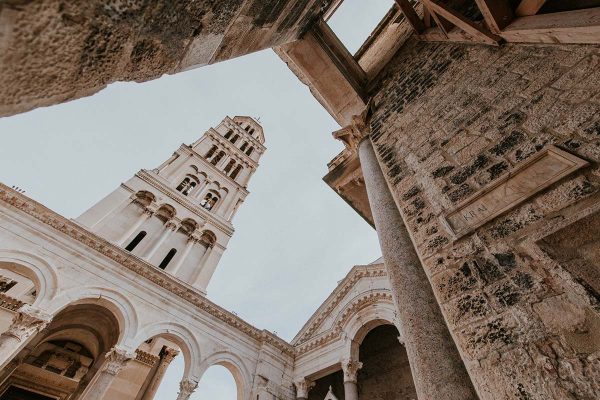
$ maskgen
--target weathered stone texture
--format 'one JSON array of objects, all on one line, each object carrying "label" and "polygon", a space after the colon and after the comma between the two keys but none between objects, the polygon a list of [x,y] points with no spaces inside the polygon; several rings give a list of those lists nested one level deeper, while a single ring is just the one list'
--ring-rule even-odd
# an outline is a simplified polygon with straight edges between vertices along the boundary
[{"label": "weathered stone texture", "polygon": [[291,41],[299,37],[315,19],[326,3],[313,0],[292,1],[224,0],[183,1],[123,0],[64,1],[54,0],[9,0],[0,3],[0,116],[26,111],[39,106],[48,105],[89,95],[116,81],[144,81],[183,70],[224,60]]},{"label": "weathered stone texture", "polygon": [[[599,293],[596,282],[590,276],[598,277],[598,210],[600,206],[600,128],[600,48],[596,46],[549,46],[505,45],[499,48],[450,44],[437,44],[412,41],[403,48],[373,86],[375,113],[371,122],[373,142],[387,178],[422,260],[449,327],[481,399],[594,399],[600,397]],[[457,241],[442,222],[444,213],[488,183],[511,171],[514,165],[534,155],[550,143],[590,162],[590,166],[570,175]]]}]

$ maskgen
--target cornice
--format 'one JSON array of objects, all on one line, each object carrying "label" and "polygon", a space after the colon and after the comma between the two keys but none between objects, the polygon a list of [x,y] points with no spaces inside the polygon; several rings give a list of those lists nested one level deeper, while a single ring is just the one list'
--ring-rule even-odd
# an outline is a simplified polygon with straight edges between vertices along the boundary
[{"label": "cornice", "polygon": [[199,310],[219,320],[238,331],[259,342],[269,344],[286,354],[294,357],[294,348],[288,343],[267,330],[261,330],[244,321],[232,313],[224,309],[207,299],[197,290],[167,274],[163,271],[89,231],[81,226],[27,197],[0,183],[0,200],[10,206],[84,245],[154,283],[193,305]]},{"label": "cornice", "polygon": [[369,292],[355,299],[344,308],[337,316],[331,328],[323,333],[304,342],[295,345],[296,358],[297,357],[318,348],[325,346],[342,338],[343,328],[352,317],[361,310],[374,304],[381,303],[386,303],[393,304],[392,295],[390,289],[382,289]]},{"label": "cornice", "polygon": [[384,264],[380,264],[360,265],[354,266],[342,281],[338,285],[330,295],[316,311],[302,328],[292,341],[292,345],[298,345],[310,339],[330,313],[335,309],[360,279],[365,278],[388,276]]},{"label": "cornice", "polygon": [[225,222],[224,219],[219,216],[209,212],[182,195],[173,191],[147,171],[143,169],[136,173],[136,176],[145,182],[154,187],[162,193],[189,210],[193,213],[204,218],[204,220],[211,223],[215,226],[219,228],[227,234],[231,236],[235,230],[231,224]]},{"label": "cornice", "polygon": [[3,308],[7,310],[16,312],[21,306],[25,304],[25,303],[4,293],[0,293],[0,308]]}]

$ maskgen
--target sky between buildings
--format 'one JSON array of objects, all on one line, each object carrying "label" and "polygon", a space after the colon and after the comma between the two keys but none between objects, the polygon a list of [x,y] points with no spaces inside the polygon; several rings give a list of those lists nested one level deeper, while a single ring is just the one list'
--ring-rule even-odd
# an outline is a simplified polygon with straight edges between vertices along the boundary
[{"label": "sky between buildings", "polygon": [[[191,143],[226,116],[245,115],[259,118],[265,132],[267,150],[256,173],[249,183],[250,194],[233,221],[236,230],[208,288],[208,298],[256,326],[273,331],[288,341],[292,338],[353,265],[369,263],[379,257],[380,252],[375,231],[320,179],[327,173],[326,165],[343,147],[330,136],[339,126],[270,49],[233,60],[144,83],[117,83],[91,97],[0,119],[0,181],[23,188],[27,195],[65,216],[73,219],[140,169],[156,167],[183,143]],[[331,24],[332,28],[347,42],[351,51],[357,48],[389,8],[391,0],[374,0],[367,9],[359,7],[367,0],[348,0]],[[192,400],[235,400],[237,391],[232,376],[223,367],[215,366],[207,370]],[[156,396],[157,400],[175,400],[183,370],[183,357],[177,357],[170,367]],[[359,14],[365,21],[365,29],[357,29],[354,19]]]}]

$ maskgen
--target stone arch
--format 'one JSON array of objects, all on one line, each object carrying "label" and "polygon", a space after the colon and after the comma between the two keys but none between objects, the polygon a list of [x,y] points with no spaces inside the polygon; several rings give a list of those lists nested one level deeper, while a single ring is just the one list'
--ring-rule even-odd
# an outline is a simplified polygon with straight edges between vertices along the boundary
[{"label": "stone arch", "polygon": [[201,241],[209,247],[212,247],[217,241],[217,237],[215,233],[210,230],[204,230],[201,235]]},{"label": "stone arch", "polygon": [[33,281],[36,288],[36,297],[33,306],[43,309],[47,307],[57,295],[58,287],[58,276],[54,267],[44,259],[35,255],[20,251],[14,250],[0,249],[0,265],[5,264],[6,268],[25,276]]},{"label": "stone arch", "polygon": [[176,215],[176,211],[174,207],[168,204],[161,204],[158,208],[156,212],[156,215],[159,219],[167,221],[175,217]]},{"label": "stone arch", "polygon": [[188,379],[198,381],[201,375],[199,368],[201,353],[200,347],[198,342],[191,330],[181,324],[172,322],[159,322],[141,328],[135,337],[131,342],[134,349],[139,347],[141,343],[151,338],[158,337],[162,337],[176,344],[182,352],[185,366],[183,379]]},{"label": "stone arch", "polygon": [[82,288],[74,288],[70,289],[59,296],[50,304],[48,311],[53,316],[69,306],[88,304],[95,304],[103,307],[112,312],[119,324],[119,336],[117,344],[126,348],[133,349],[129,346],[133,337],[138,330],[138,319],[137,312],[134,306],[127,296],[117,291],[101,287],[86,287]]},{"label": "stone arch", "polygon": [[190,234],[198,227],[198,223],[194,220],[190,218],[186,218],[182,220],[180,228],[183,232],[189,235]]},{"label": "stone arch", "polygon": [[136,202],[146,207],[156,200],[156,196],[152,193],[148,191],[144,190],[141,190],[135,193],[136,201]]},{"label": "stone arch", "polygon": [[250,393],[250,387],[252,380],[251,374],[240,357],[228,351],[219,351],[212,354],[202,361],[199,368],[200,377],[205,373],[208,368],[215,365],[219,365],[225,367],[232,375],[236,384],[237,394],[237,400],[246,400]]}]

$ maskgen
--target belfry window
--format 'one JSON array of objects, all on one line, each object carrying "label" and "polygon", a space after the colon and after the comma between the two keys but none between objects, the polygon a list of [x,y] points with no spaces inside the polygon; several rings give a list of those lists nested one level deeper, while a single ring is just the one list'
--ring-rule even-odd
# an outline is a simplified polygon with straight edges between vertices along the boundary
[{"label": "belfry window", "polygon": [[249,157],[252,153],[254,149],[253,147],[250,147],[246,152],[246,153]]},{"label": "belfry window", "polygon": [[167,254],[161,262],[158,267],[164,270],[175,255],[177,251],[176,249],[172,248]]},{"label": "belfry window", "polygon": [[186,190],[190,184],[191,183],[191,179],[189,177],[185,177],[182,182],[177,186],[176,190],[181,192]]},{"label": "belfry window", "polygon": [[205,158],[209,159],[209,158],[213,156],[213,155],[216,151],[217,150],[217,146],[212,146],[210,150],[206,153]]},{"label": "belfry window", "polygon": [[242,165],[238,165],[233,171],[230,175],[231,178],[234,179],[236,178],[242,169]]},{"label": "belfry window", "polygon": [[250,129],[250,125],[247,125],[244,129],[248,132]]},{"label": "belfry window", "polygon": [[233,133],[234,132],[230,129],[224,136],[225,139],[229,139]]},{"label": "belfry window", "polygon": [[235,144],[239,138],[239,135],[237,134],[231,139],[230,140],[231,142]]},{"label": "belfry window", "polygon": [[244,142],[240,148],[241,151],[244,151],[247,147],[248,146],[248,142]]},{"label": "belfry window", "polygon": [[192,189],[198,184],[192,180],[182,192],[182,194],[187,196]]},{"label": "belfry window", "polygon": [[224,151],[220,151],[211,161],[211,164],[215,165],[225,156],[225,152]]},{"label": "belfry window", "polygon": [[235,160],[230,160],[226,167],[224,168],[224,172],[227,173],[229,173],[235,164],[236,163]]},{"label": "belfry window", "polygon": [[208,210],[210,210],[215,206],[219,199],[219,198],[216,194],[212,193],[208,193],[205,197],[200,203],[200,205],[204,208]]},{"label": "belfry window", "polygon": [[134,238],[125,248],[125,250],[129,251],[133,251],[146,235],[148,233],[145,231],[140,231]]}]

